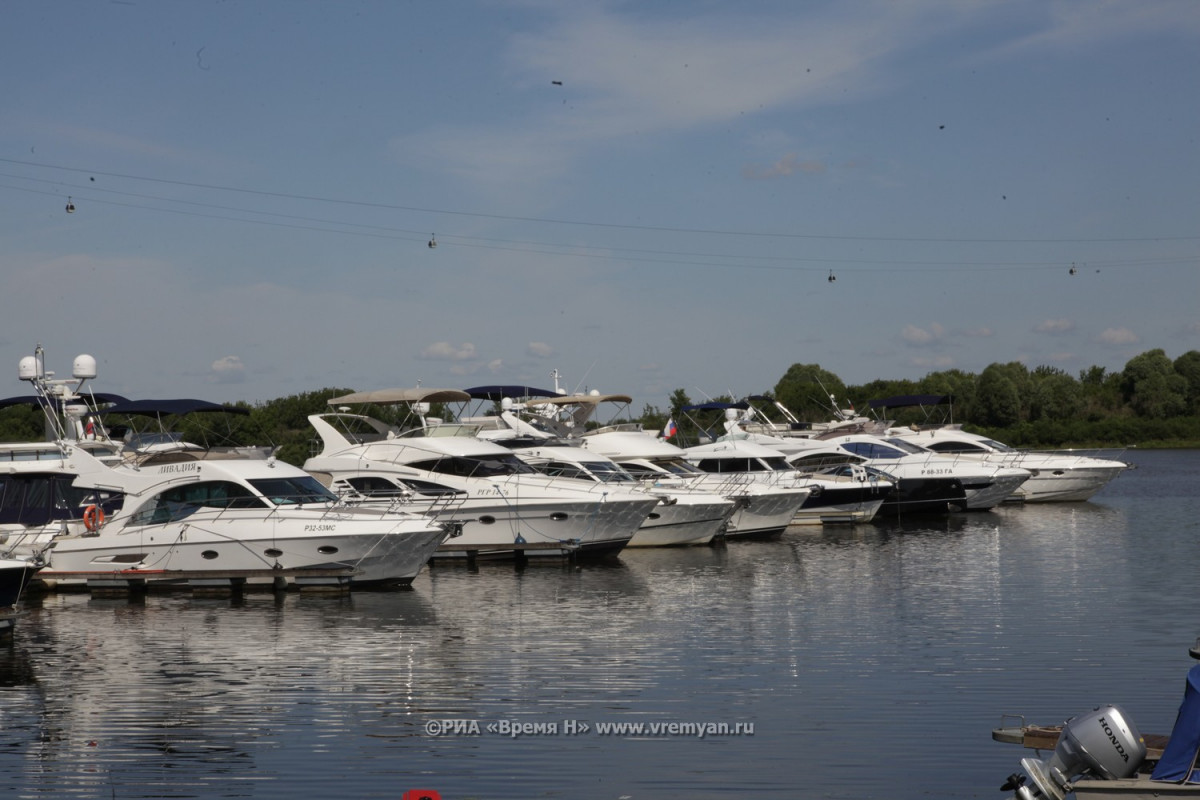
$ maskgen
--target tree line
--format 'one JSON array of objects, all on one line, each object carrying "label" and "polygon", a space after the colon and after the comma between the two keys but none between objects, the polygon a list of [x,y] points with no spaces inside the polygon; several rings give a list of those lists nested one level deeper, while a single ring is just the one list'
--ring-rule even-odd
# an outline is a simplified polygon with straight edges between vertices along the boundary
[{"label": "tree line", "polygon": [[[904,395],[943,395],[951,399],[943,408],[920,407],[897,410],[892,418],[899,425],[953,422],[1016,447],[1125,446],[1153,446],[1200,447],[1200,352],[1192,349],[1172,361],[1161,348],[1133,356],[1118,373],[1094,365],[1075,376],[1049,365],[1030,369],[1020,362],[993,363],[977,375],[957,369],[930,373],[920,380],[876,380],[862,385],[846,385],[839,377],[815,364],[793,364],[769,393],[805,422],[830,421],[834,405],[868,416],[868,401]],[[682,390],[675,391],[668,414],[675,414],[690,401]]]},{"label": "tree line", "polygon": [[[1161,348],[1135,355],[1119,373],[1092,366],[1075,376],[1055,367],[1041,366],[1030,369],[1018,362],[992,363],[978,375],[960,370],[935,371],[918,380],[878,380],[851,386],[818,364],[793,364],[771,389],[758,392],[776,399],[803,422],[829,422],[836,407],[867,415],[869,400],[904,395],[944,395],[952,399],[946,406],[902,409],[893,418],[900,425],[950,421],[1017,447],[1200,447],[1200,351],[1190,350],[1172,361]],[[255,404],[237,403],[247,415],[195,414],[171,422],[186,440],[231,445],[274,444],[279,459],[300,466],[313,452],[316,436],[306,417],[328,410],[328,400],[354,391],[346,388],[326,388]],[[44,422],[39,409],[19,405],[0,409],[0,441],[34,441],[44,437]],[[688,420],[698,417],[681,413],[683,408],[695,404],[683,389],[676,389],[664,410],[649,404],[633,419],[649,430],[661,430],[669,419],[677,420],[686,444]],[[139,420],[105,420],[119,433]],[[719,415],[710,413],[700,424],[716,428]],[[385,409],[373,409],[373,416],[396,414]]]}]

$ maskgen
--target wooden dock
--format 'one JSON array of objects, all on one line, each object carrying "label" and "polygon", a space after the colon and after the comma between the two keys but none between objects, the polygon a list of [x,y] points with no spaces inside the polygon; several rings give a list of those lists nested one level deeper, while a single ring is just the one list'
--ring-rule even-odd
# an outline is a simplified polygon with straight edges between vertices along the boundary
[{"label": "wooden dock", "polygon": [[433,558],[445,562],[460,559],[455,556],[448,556],[446,554],[465,553],[467,566],[474,567],[480,558],[512,560],[520,567],[528,563],[528,551],[538,551],[555,550],[564,551],[562,556],[564,560],[571,561],[575,559],[580,548],[578,542],[516,542],[502,545],[486,546],[448,542],[439,546]]},{"label": "wooden dock", "polygon": [[234,596],[249,590],[282,592],[294,589],[305,591],[348,592],[352,580],[359,572],[352,568],[326,569],[267,569],[245,570],[116,570],[111,572],[42,570],[32,580],[29,588],[34,591],[88,591],[94,596],[118,597],[143,594],[153,591],[190,591],[195,595]]}]

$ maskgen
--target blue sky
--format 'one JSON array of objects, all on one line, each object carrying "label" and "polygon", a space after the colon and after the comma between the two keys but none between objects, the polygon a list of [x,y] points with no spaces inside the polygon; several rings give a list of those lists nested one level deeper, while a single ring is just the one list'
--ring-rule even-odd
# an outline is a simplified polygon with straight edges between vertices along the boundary
[{"label": "blue sky", "polygon": [[818,363],[851,384],[957,368],[977,373],[992,362],[1120,370],[1131,356],[1158,347],[1173,358],[1200,345],[1200,7],[1194,0],[1124,2],[502,2],[11,2],[0,26],[0,143],[0,354],[12,367],[8,395],[22,393],[15,367],[40,342],[60,375],[82,351],[101,363],[95,388],[133,396],[261,401],[322,387],[465,386],[510,381],[546,386],[557,368],[566,388],[623,392],[661,408],[676,387],[694,397],[769,390],[793,363]]}]

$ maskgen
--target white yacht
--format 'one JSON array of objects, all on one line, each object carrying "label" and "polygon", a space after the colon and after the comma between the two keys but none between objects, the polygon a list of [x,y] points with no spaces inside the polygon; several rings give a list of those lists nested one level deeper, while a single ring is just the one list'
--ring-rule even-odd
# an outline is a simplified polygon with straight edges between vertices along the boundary
[{"label": "white yacht", "polygon": [[[606,455],[625,467],[642,460],[641,474],[647,474],[646,465],[656,459],[675,459],[686,463],[686,452],[665,441],[655,448],[649,444],[655,440],[637,422],[615,422],[589,430],[587,426],[601,404],[608,402],[627,409],[632,400],[630,396],[617,394],[607,395],[594,391],[587,394],[561,395],[531,399],[525,405],[529,413],[525,418],[532,426],[579,443],[588,450]],[[692,477],[685,482],[689,490],[714,494],[734,503],[735,507],[724,528],[723,538],[765,538],[781,535],[811,493],[809,489],[744,475],[713,475],[692,467]],[[669,471],[678,479],[684,477],[676,468]],[[654,468],[649,471],[665,476],[668,471]]]},{"label": "white yacht", "polygon": [[[1031,477],[1015,491],[1013,498],[1026,502],[1086,501],[1130,466],[1126,462],[1092,453],[1069,451],[1040,451],[1020,450],[984,436],[964,431],[961,424],[948,422],[923,424],[907,427],[887,426],[887,436],[906,440],[944,456],[972,460],[991,465],[1020,468],[1030,471]],[[871,400],[870,407],[882,409],[935,406],[950,403],[950,397],[938,395],[912,395]]]},{"label": "white yacht", "polygon": [[1019,450],[984,436],[963,431],[959,424],[926,428],[888,428],[888,437],[907,441],[947,457],[954,457],[986,464],[1020,468],[1030,472],[1032,476],[1014,491],[1013,499],[1028,502],[1059,502],[1088,500],[1130,466],[1124,462],[1070,451],[1042,452]]},{"label": "white yacht", "polygon": [[176,441],[132,452],[107,438],[107,429],[98,420],[101,414],[122,413],[120,402],[101,412],[83,402],[82,383],[95,376],[95,360],[88,355],[76,358],[73,380],[57,380],[43,368],[41,347],[35,356],[21,360],[20,377],[34,385],[54,441],[0,445],[0,462],[6,461],[3,521],[6,553],[31,559],[42,567],[37,580],[53,587],[102,578],[147,580],[161,584],[216,577],[238,577],[248,584],[273,586],[316,577],[340,576],[353,586],[409,584],[447,534],[447,528],[422,515],[349,507],[300,469],[274,459],[250,457],[242,452],[219,452]]},{"label": "white yacht", "polygon": [[798,425],[780,426],[763,423],[763,413],[745,401],[738,403],[714,404],[726,408],[725,435],[718,439],[746,438],[780,451],[793,466],[808,471],[849,463],[864,466],[891,476],[897,482],[896,493],[884,503],[883,513],[943,512],[949,510],[984,510],[992,508],[1008,499],[1032,474],[1027,470],[1002,465],[974,463],[939,455],[903,441],[864,431],[872,428],[867,421],[854,415],[852,410],[838,412],[836,421],[816,431]]},{"label": "white yacht", "polygon": [[[988,510],[1004,502],[1032,475],[1028,470],[1000,465],[984,464],[946,457],[918,447],[901,439],[863,434],[834,434],[816,439],[789,439],[789,462],[797,466],[826,463],[829,451],[838,451],[855,456],[861,464],[879,469],[898,479],[901,490],[916,495],[929,491],[940,482],[957,483],[961,490],[961,497],[956,497],[957,490],[952,490],[947,502],[952,510]],[[916,506],[902,500],[898,510],[912,511]]]},{"label": "white yacht", "polygon": [[[654,547],[707,544],[724,531],[737,505],[721,495],[685,483],[674,476],[635,476],[600,449],[601,432],[587,433],[585,423],[600,402],[630,400],[622,395],[588,395],[584,404],[586,412],[576,415],[572,409],[578,404],[569,397],[558,403],[557,393],[513,385],[493,385],[465,389],[474,400],[498,404],[500,414],[465,418],[481,424],[480,437],[505,446],[541,473],[602,483],[659,498],[660,503],[647,517],[629,543],[629,547]],[[529,408],[528,401],[555,397],[555,404],[538,405],[527,422],[518,413]],[[568,427],[560,425],[559,414],[565,414],[573,423]]]},{"label": "white yacht", "polygon": [[[452,497],[452,505],[440,517],[452,523],[459,535],[435,555],[449,557],[522,557],[615,554],[625,547],[660,500],[642,493],[633,493],[600,483],[588,483],[540,474],[506,448],[478,437],[479,424],[449,422],[428,415],[432,404],[465,403],[471,399],[467,393],[452,389],[389,389],[356,393],[330,400],[330,406],[347,409],[308,417],[321,440],[321,452],[307,460],[303,468],[334,491],[360,501],[385,501],[399,494],[421,503]],[[363,414],[349,414],[349,407],[363,404],[399,407],[407,417],[395,426]]]}]

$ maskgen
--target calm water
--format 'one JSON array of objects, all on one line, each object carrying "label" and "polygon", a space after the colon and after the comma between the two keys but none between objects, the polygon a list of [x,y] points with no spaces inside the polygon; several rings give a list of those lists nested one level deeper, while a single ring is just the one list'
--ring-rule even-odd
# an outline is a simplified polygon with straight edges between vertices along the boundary
[{"label": "calm water", "polygon": [[[252,595],[241,601],[155,595],[140,602],[50,594],[21,619],[11,644],[0,647],[0,793],[7,797],[146,798],[398,798],[409,788],[434,788],[447,800],[466,798],[1006,798],[997,788],[1027,753],[989,738],[1004,713],[1025,714],[1029,722],[1054,723],[1107,702],[1121,703],[1144,732],[1169,732],[1191,662],[1186,651],[1200,633],[1200,451],[1133,451],[1125,457],[1136,464],[1089,503],[1020,507],[922,522],[799,530],[778,541],[681,550],[628,551],[612,566],[437,568],[423,573],[410,592],[335,596]],[[619,735],[596,730],[607,723],[751,723],[753,735]],[[459,725],[457,733],[430,735],[438,723]]]}]

